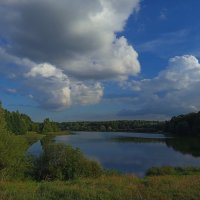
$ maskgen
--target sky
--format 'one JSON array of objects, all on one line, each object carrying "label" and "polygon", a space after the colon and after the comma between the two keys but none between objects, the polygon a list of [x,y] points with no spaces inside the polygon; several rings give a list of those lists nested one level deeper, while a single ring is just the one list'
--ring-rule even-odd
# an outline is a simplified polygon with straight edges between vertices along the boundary
[{"label": "sky", "polygon": [[29,115],[36,121],[41,121],[48,117],[54,121],[116,120],[133,119],[158,120],[167,120],[173,116],[190,112],[198,112],[200,108],[200,26],[199,22],[200,14],[199,10],[200,0],[170,0],[166,1],[160,0],[95,0],[57,0],[0,0],[0,28],[0,98],[5,108],[11,111],[19,111]]}]

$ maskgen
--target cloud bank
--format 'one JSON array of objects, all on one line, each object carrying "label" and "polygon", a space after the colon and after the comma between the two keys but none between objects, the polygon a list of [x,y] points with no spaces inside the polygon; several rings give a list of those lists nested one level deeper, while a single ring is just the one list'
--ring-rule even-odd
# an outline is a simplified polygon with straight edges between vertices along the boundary
[{"label": "cloud bank", "polygon": [[103,90],[102,81],[107,80],[126,80],[130,76],[134,76],[140,72],[140,65],[138,61],[138,54],[123,36],[118,38],[116,34],[124,29],[127,20],[132,13],[137,11],[139,7],[139,0],[87,0],[83,2],[79,0],[72,1],[68,0],[52,1],[54,0],[1,0],[0,5],[0,15],[5,17],[0,19],[0,38],[3,38],[6,42],[0,49],[0,73],[13,80],[18,81],[23,85],[23,95],[27,95],[32,98],[44,108],[59,110],[75,104],[89,104],[98,103],[101,99],[103,95]]},{"label": "cloud bank", "polygon": [[145,79],[138,81],[128,81],[122,83],[122,87],[134,91],[135,97],[131,99],[131,103],[133,104],[135,108],[131,110],[124,109],[118,113],[121,116],[129,116],[150,114],[153,115],[161,115],[165,114],[165,116],[170,117],[171,115],[175,115],[190,112],[194,112],[199,111],[200,107],[200,90],[199,92],[200,84],[200,64],[197,58],[191,55],[186,55],[182,56],[177,56],[169,60],[169,63],[165,70],[161,71],[157,76],[151,79]]}]

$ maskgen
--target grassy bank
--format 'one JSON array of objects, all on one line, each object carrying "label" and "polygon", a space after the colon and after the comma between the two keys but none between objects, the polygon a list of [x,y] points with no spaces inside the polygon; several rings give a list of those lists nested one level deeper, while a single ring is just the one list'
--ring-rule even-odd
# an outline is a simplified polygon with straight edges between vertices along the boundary
[{"label": "grassy bank", "polygon": [[39,140],[41,140],[45,135],[44,134],[40,134],[35,132],[27,132],[29,133],[22,135],[17,136],[24,139],[25,139],[29,146],[30,145],[31,145]]},{"label": "grassy bank", "polygon": [[54,132],[49,132],[44,135],[51,136],[58,136],[67,135],[74,134],[70,131],[58,131]]},{"label": "grassy bank", "polygon": [[39,140],[40,140],[47,136],[53,138],[51,137],[62,135],[67,135],[72,134],[71,132],[67,131],[60,131],[56,132],[49,132],[45,134],[41,134],[36,132],[29,132],[26,134],[17,136],[19,137],[26,140],[29,146],[30,145],[31,145]]},{"label": "grassy bank", "polygon": [[112,176],[108,177],[103,176],[97,179],[81,179],[73,181],[67,181],[63,182],[59,181],[53,182],[40,182],[40,183],[28,181],[24,182],[0,182],[0,199],[8,200],[21,200],[25,199],[34,200],[40,199],[41,200],[55,200],[59,199],[74,200],[122,200],[145,199],[149,200],[156,199],[161,199],[165,200],[170,199],[193,199],[200,200],[200,175],[189,175],[187,176],[164,176],[148,177],[143,179],[139,179],[135,177],[131,176]]},{"label": "grassy bank", "polygon": [[160,176],[173,175],[177,176],[188,175],[195,175],[199,174],[200,176],[200,167],[177,167],[166,166],[162,167],[153,167],[149,169],[146,173],[147,176]]}]

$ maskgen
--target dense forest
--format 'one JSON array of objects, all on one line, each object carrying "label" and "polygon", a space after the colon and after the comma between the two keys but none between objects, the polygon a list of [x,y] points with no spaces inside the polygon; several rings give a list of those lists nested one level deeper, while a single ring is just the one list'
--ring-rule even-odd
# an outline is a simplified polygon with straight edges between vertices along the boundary
[{"label": "dense forest", "polygon": [[200,134],[200,112],[196,113],[190,113],[185,115],[181,115],[176,117],[174,117],[169,121],[165,123],[165,131],[177,135],[184,135],[199,136]]},{"label": "dense forest", "polygon": [[164,124],[164,122],[155,121],[135,120],[120,120],[118,121],[108,121],[80,122],[63,122],[59,124],[60,129],[63,130],[83,131],[114,131],[112,132],[119,131],[125,131],[144,132],[157,132],[162,131]]},{"label": "dense forest", "polygon": [[31,118],[28,115],[19,113],[18,111],[14,112],[10,112],[2,108],[4,110],[5,120],[7,125],[7,129],[14,134],[19,135],[25,134],[28,132],[35,132],[44,134],[49,132],[68,131],[105,131],[110,132],[108,131],[115,132],[119,131],[134,132],[166,132],[171,133],[175,135],[189,135],[194,136],[200,135],[200,112],[196,113],[190,113],[185,115],[181,115],[176,117],[172,117],[171,120],[163,122],[161,121],[156,121],[134,120],[129,120],[107,121],[96,121],[88,122],[90,121],[74,122],[60,122],[62,123],[52,121],[48,118],[41,122],[33,122]]},{"label": "dense forest", "polygon": [[31,118],[28,115],[19,113],[18,111],[14,112],[9,112],[9,111],[2,108],[2,104],[0,108],[4,111],[4,115],[8,131],[9,131],[17,135],[22,135],[27,133],[28,132],[46,133],[51,132],[56,132],[60,130],[58,123],[51,121],[49,120],[51,119],[47,118],[41,123],[33,122]]},{"label": "dense forest", "polygon": [[14,133],[18,135],[22,134],[26,134],[26,133],[31,131],[41,133],[56,132],[61,130],[62,131],[68,130],[73,131],[114,131],[112,132],[119,131],[123,131],[146,132],[157,132],[162,131],[164,126],[164,122],[153,121],[135,120],[114,121],[110,121],[88,122],[64,122],[60,123],[51,121],[49,118],[45,119],[42,123],[33,122],[30,117],[24,114],[19,113],[18,111],[16,112],[10,112],[6,110],[5,111],[5,116],[7,124],[9,131]]},{"label": "dense forest", "polygon": [[89,122],[85,121],[81,122],[62,122],[60,123],[51,121],[49,118],[45,119],[42,123],[34,122],[32,120],[28,115],[19,113],[18,111],[14,112],[9,112],[9,111],[2,108],[4,110],[6,122],[7,122],[7,127],[9,131],[18,135],[26,134],[28,132],[33,132],[44,133],[62,131],[68,130],[73,131],[114,131],[112,132],[119,131],[123,131],[146,132],[156,132],[163,131],[165,124],[165,122],[154,121],[136,120],[111,121],[99,121]]}]

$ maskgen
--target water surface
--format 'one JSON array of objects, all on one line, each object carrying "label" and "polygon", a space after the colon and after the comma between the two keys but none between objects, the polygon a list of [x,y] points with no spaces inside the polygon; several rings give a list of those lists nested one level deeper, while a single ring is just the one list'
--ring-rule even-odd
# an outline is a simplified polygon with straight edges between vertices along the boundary
[{"label": "water surface", "polygon": [[[169,136],[162,134],[140,133],[132,133],[92,132],[76,132],[73,135],[57,136],[54,139],[56,143],[60,143],[69,144],[76,148],[80,148],[80,149],[86,156],[99,162],[104,167],[108,169],[115,169],[125,173],[135,174],[141,177],[145,175],[146,170],[154,166],[164,166],[168,165],[173,166],[200,166],[200,142],[199,138],[173,138]],[[29,152],[35,155],[39,155],[42,151],[42,147],[40,141],[39,141],[30,147]]]}]

